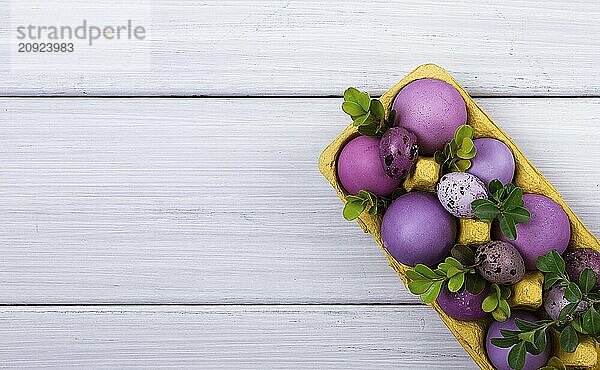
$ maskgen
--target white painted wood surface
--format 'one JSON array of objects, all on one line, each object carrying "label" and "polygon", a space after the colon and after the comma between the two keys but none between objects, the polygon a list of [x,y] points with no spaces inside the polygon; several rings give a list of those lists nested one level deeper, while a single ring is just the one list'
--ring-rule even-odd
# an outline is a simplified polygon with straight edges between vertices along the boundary
[{"label": "white painted wood surface", "polygon": [[[416,0],[393,2],[387,0],[369,1],[347,1],[263,0],[245,1],[131,0],[152,5],[151,41],[133,49],[131,53],[149,55],[152,64],[150,72],[128,72],[129,68],[107,72],[93,70],[58,72],[39,64],[35,57],[22,63],[35,66],[29,72],[11,68],[10,63],[0,63],[0,95],[165,95],[340,95],[348,85],[357,85],[375,94],[383,92],[419,64],[433,62],[445,67],[474,95],[600,95],[600,73],[596,63],[600,52],[600,3],[596,1],[537,1],[533,0],[475,1]],[[9,24],[8,6],[0,8],[0,25]],[[4,42],[0,47],[6,55],[12,46]],[[100,10],[104,2],[96,2]]]},{"label": "white painted wood surface", "polygon": [[[354,224],[341,219],[341,203],[318,171],[316,162],[321,150],[348,124],[337,98],[299,99],[278,98],[270,99],[0,99],[0,158],[0,256],[0,304],[177,303],[217,304],[341,303],[414,303],[418,301],[405,291],[373,241]],[[553,182],[591,230],[600,233],[599,143],[596,127],[600,111],[600,99],[485,99],[477,100],[516,141],[531,160]]]},{"label": "white painted wood surface", "polygon": [[285,306],[199,306],[135,307],[131,306],[0,308],[0,367],[109,368],[144,368],[317,369],[429,369],[437,367],[456,369],[471,369],[476,367],[431,309],[426,307],[396,306]]}]

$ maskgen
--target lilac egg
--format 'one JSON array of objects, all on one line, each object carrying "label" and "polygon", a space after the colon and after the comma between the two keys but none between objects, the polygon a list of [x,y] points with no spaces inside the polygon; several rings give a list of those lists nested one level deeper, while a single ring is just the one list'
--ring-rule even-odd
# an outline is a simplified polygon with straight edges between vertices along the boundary
[{"label": "lilac egg", "polygon": [[459,291],[454,293],[444,287],[437,298],[437,302],[441,309],[449,316],[455,319],[467,321],[481,319],[488,315],[482,310],[481,306],[484,299],[487,295],[485,291],[477,295],[471,294],[465,288]]},{"label": "lilac egg", "polygon": [[361,190],[366,190],[371,192],[378,196],[384,196],[388,195],[399,186],[400,181],[391,179],[385,172],[380,160],[379,151],[380,138],[364,136],[359,136],[345,145],[338,158],[337,165],[337,172],[339,180],[346,191],[351,194],[356,194]]},{"label": "lilac egg", "polygon": [[600,287],[600,252],[597,251],[590,248],[578,248],[565,252],[563,256],[566,267],[566,271],[571,282],[578,282],[580,274],[585,268],[589,268],[593,270],[597,276],[596,287]]},{"label": "lilac egg", "polygon": [[[503,338],[499,330],[516,330],[518,329],[515,323],[515,317],[530,322],[538,321],[532,313],[525,311],[513,311],[510,318],[503,322],[494,321],[489,327],[486,338],[486,351],[489,359],[493,366],[498,370],[512,370],[508,363],[508,355],[511,348],[503,348],[497,347],[491,343],[491,339],[496,338]],[[550,338],[548,338],[548,344],[545,351],[538,355],[526,354],[525,365],[523,370],[535,370],[545,365],[549,358],[551,351]]]},{"label": "lilac egg", "polygon": [[418,151],[416,136],[412,133],[403,128],[398,127],[394,127],[387,130],[381,138],[380,147],[380,157],[383,165],[388,176],[396,180],[400,180],[408,174],[416,162]]},{"label": "lilac egg", "polygon": [[451,172],[442,177],[436,186],[436,192],[440,202],[448,212],[457,217],[466,218],[471,218],[475,216],[471,204],[475,199],[488,199],[488,193],[484,184],[478,178],[471,174],[462,172]]},{"label": "lilac egg", "polygon": [[517,248],[524,260],[527,270],[536,270],[536,261],[538,257],[544,255],[553,250],[561,254],[565,251],[570,240],[571,230],[569,220],[567,215],[560,205],[549,198],[545,196],[537,194],[523,194],[524,207],[531,213],[531,218],[527,223],[516,224],[517,235],[517,239],[512,241],[505,237],[501,232],[497,222],[494,223],[493,232],[494,238],[509,242]]},{"label": "lilac egg", "polygon": [[416,135],[419,145],[419,152],[424,155],[431,155],[437,150],[442,148],[448,141],[452,139],[457,128],[467,122],[467,115],[466,104],[459,92],[452,85],[440,80],[427,78],[414,81],[405,86],[398,94],[394,100],[392,108],[396,111],[395,126],[403,127]]},{"label": "lilac egg", "polygon": [[430,265],[436,264],[448,255],[455,241],[457,230],[456,220],[445,210],[434,196],[427,193],[414,191],[403,195],[392,202],[384,215],[381,226],[381,231],[384,247],[397,261],[403,264],[413,266],[419,263]]},{"label": "lilac egg", "polygon": [[[571,302],[564,298],[564,292],[565,288],[554,285],[547,291],[544,294],[543,300],[544,304],[544,309],[553,320],[557,319],[562,309]],[[588,305],[586,301],[581,301],[577,308],[575,312],[582,312],[587,309]]]},{"label": "lilac egg", "polygon": [[504,184],[512,182],[515,170],[515,161],[511,150],[502,142],[498,140],[490,138],[481,138],[472,140],[477,150],[476,156],[471,161],[471,167],[466,171],[476,176],[484,182],[487,188],[492,180],[498,179]]}]

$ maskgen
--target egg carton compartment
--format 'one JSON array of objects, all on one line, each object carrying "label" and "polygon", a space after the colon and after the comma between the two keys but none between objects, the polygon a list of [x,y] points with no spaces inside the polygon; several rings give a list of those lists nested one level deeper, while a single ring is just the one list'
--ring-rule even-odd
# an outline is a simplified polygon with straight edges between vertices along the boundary
[{"label": "egg carton compartment", "polygon": [[[468,117],[467,123],[473,127],[475,137],[490,137],[500,140],[510,148],[515,158],[516,169],[513,182],[527,193],[543,194],[558,203],[568,215],[572,231],[569,249],[586,247],[600,250],[598,239],[588,230],[563,200],[558,192],[529,161],[510,138],[480,108],[461,86],[442,68],[432,64],[426,64],[417,68],[379,98],[388,112],[397,93],[407,84],[417,79],[432,78],[444,81],[455,87],[466,102]],[[475,321],[460,321],[447,316],[435,303],[431,305],[458,341],[481,369],[493,369],[486,355],[484,341],[491,318]],[[337,177],[336,162],[339,154],[346,143],[358,135],[356,128],[350,124],[323,152],[319,160],[320,171],[331,184],[342,201],[346,201],[346,194]],[[512,307],[533,310],[539,309],[542,304],[542,289],[543,275],[538,272],[528,272],[522,280],[513,286],[513,295],[509,302]],[[439,179],[439,166],[432,158],[422,157],[417,160],[415,168],[403,183],[404,188],[409,191],[416,190],[435,192],[435,186]],[[569,368],[600,369],[598,358],[598,346],[595,340],[589,338],[583,338],[575,353],[564,353],[558,349],[554,340],[554,354],[560,357]],[[390,265],[406,285],[406,267],[395,260],[383,247],[380,230],[381,224],[381,215],[372,216],[365,212],[358,217],[357,222],[364,231],[371,234],[388,259]],[[463,244],[481,244],[490,240],[490,225],[476,220],[460,219],[457,242]]]}]

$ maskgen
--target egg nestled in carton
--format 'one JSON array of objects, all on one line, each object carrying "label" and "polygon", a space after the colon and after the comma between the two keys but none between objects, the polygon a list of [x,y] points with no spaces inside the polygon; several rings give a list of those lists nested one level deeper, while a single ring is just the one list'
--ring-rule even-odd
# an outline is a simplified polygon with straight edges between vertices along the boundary
[{"label": "egg nestled in carton", "polygon": [[[548,317],[543,308],[543,274],[536,270],[536,258],[554,250],[564,254],[568,262],[589,254],[577,252],[577,248],[600,250],[598,240],[568,207],[554,188],[532,165],[507,135],[495,125],[448,73],[438,66],[427,64],[419,67],[376,101],[355,90],[347,90],[343,109],[355,121],[320,155],[319,168],[351,212],[363,230],[373,236],[402,280],[431,304],[460,343],[482,369],[504,368],[508,366],[509,349],[491,345],[489,336],[495,331],[505,328],[514,329],[515,318],[539,319]],[[595,340],[582,335],[575,350],[567,353],[557,344],[561,339],[546,334],[548,344],[541,353],[524,355],[522,368],[537,368],[551,356],[558,356],[567,367],[596,368],[600,366]],[[473,266],[459,264],[454,251],[455,244],[471,247]],[[452,277],[439,283],[435,275],[416,284],[415,277],[437,272]],[[471,275],[486,277],[488,283]]]}]

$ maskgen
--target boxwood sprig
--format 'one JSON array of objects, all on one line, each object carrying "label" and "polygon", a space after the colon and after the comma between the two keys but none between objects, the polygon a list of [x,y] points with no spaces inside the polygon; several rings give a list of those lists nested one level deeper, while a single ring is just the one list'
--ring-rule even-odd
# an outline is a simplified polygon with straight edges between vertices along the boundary
[{"label": "boxwood sprig", "polygon": [[504,185],[497,179],[490,181],[489,188],[489,193],[492,195],[487,199],[480,199],[474,200],[471,204],[477,219],[487,222],[491,222],[496,219],[498,220],[501,232],[511,240],[515,240],[517,236],[516,224],[528,222],[531,216],[528,210],[524,207],[523,198],[523,190],[511,183]]},{"label": "boxwood sprig", "polygon": [[[555,250],[545,255],[538,258],[536,266],[544,275],[544,289],[549,289],[556,284],[564,289],[564,298],[570,302],[560,311],[556,320],[541,320],[533,322],[518,319],[514,320],[518,330],[500,330],[502,338],[492,338],[491,343],[497,347],[510,348],[508,359],[511,369],[520,370],[524,367],[527,352],[534,355],[542,353],[547,347],[547,332],[551,329],[559,332],[559,345],[565,352],[574,352],[578,346],[580,334],[590,335],[596,338],[600,338],[600,290],[595,286],[597,277],[593,270],[586,268],[580,273],[578,282],[571,282],[565,272],[565,263],[561,256]],[[561,368],[560,363],[556,362],[548,368]],[[580,311],[583,301],[585,309]]]},{"label": "boxwood sprig", "polygon": [[442,174],[449,172],[463,172],[469,169],[471,165],[471,161],[476,155],[477,151],[473,141],[473,128],[469,125],[465,124],[458,127],[455,132],[453,139],[448,142],[444,147],[443,150],[439,150],[434,153],[434,158],[437,163],[440,164]]},{"label": "boxwood sprig", "polygon": [[381,136],[389,128],[393,126],[395,118],[395,111],[391,111],[387,118],[385,109],[380,100],[371,98],[367,92],[363,92],[351,86],[343,93],[344,101],[342,105],[342,110],[349,115],[350,115],[353,121],[353,125],[357,127],[358,132],[363,135],[372,136]]},{"label": "boxwood sprig", "polygon": [[351,221],[357,219],[364,211],[371,215],[375,215],[384,211],[393,200],[407,192],[402,188],[396,188],[388,197],[379,197],[368,191],[364,190],[360,190],[357,195],[348,195],[346,198],[346,203],[343,210],[343,216],[346,220]]}]

